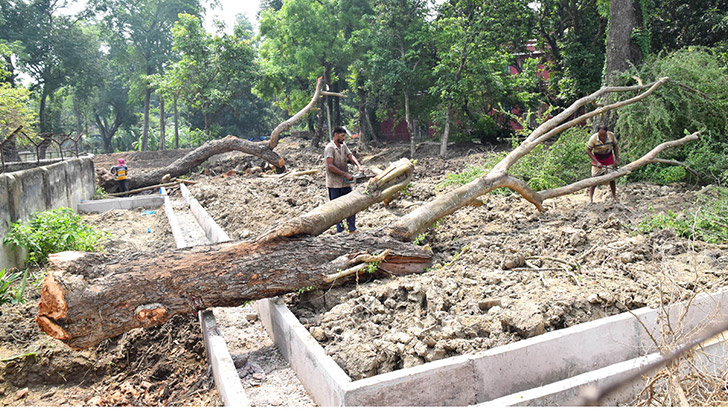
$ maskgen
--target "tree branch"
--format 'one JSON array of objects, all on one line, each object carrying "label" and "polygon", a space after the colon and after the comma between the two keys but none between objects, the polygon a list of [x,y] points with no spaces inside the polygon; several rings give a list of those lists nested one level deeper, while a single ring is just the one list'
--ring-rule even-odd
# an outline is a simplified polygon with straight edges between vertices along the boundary
[{"label": "tree branch", "polygon": [[273,131],[270,136],[268,147],[272,150],[278,145],[279,135],[283,132],[291,128],[291,126],[315,106],[322,92],[322,76],[317,79],[315,92],[310,102],[304,108],[287,120],[278,125]]}]

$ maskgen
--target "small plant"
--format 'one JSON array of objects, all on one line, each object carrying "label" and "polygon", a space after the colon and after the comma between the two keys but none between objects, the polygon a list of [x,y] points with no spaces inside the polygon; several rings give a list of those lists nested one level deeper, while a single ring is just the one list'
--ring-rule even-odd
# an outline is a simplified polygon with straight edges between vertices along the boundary
[{"label": "small plant", "polygon": [[[0,271],[0,304],[10,303],[15,304],[24,302],[23,296],[24,294],[27,281],[28,273],[27,269],[22,272],[22,280],[21,277],[21,272],[8,273],[5,268]],[[20,279],[21,284],[16,288],[12,285]]]},{"label": "small plant", "polygon": [[32,219],[27,224],[17,223],[12,224],[8,233],[3,240],[4,243],[10,245],[14,248],[27,248],[29,253],[25,263],[35,263],[41,265],[46,262],[49,254],[64,251],[74,250],[83,251],[98,251],[102,250],[100,243],[108,234],[95,231],[92,227],[83,223],[80,216],[68,208],[60,208],[32,214]]},{"label": "small plant", "polygon": [[107,193],[103,187],[99,186],[96,189],[93,199],[103,199],[107,197]]},{"label": "small plant", "polygon": [[367,273],[372,274],[376,272],[380,263],[380,262],[376,261],[378,262],[369,262],[366,268]]},{"label": "small plant", "polygon": [[302,295],[302,294],[310,291],[315,289],[315,287],[313,286],[305,286],[307,287],[303,287],[296,290],[296,292],[298,295]]},{"label": "small plant", "polygon": [[420,245],[423,244],[426,238],[426,234],[424,233],[419,234],[414,241],[415,246],[416,245]]}]

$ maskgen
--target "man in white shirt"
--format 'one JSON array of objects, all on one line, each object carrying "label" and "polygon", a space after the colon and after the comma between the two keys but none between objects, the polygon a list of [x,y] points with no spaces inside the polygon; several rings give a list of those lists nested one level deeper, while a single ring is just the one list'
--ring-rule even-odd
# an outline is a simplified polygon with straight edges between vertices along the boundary
[{"label": "man in white shirt", "polygon": [[[353,181],[353,176],[348,171],[348,160],[357,166],[359,172],[363,172],[361,166],[357,159],[351,152],[344,142],[346,132],[343,127],[335,127],[333,133],[333,140],[325,147],[324,156],[326,167],[326,185],[328,190],[330,201],[339,197],[350,193],[352,189],[349,181]],[[356,231],[355,222],[355,214],[346,218],[349,233]],[[340,222],[336,224],[337,233],[344,230],[343,224]]]}]

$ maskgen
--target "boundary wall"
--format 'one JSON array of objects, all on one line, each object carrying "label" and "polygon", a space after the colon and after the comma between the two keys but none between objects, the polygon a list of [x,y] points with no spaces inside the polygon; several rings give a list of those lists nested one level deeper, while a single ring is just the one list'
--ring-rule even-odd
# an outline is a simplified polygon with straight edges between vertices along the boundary
[{"label": "boundary wall", "polygon": [[[0,174],[0,239],[4,238],[11,224],[20,220],[28,221],[32,213],[63,207],[67,207],[77,211],[77,205],[83,200],[90,199],[95,193],[96,181],[92,154],[85,156],[21,171]],[[0,240],[0,269],[18,267],[23,267],[24,251],[20,250],[13,251],[10,246],[4,245]]]}]

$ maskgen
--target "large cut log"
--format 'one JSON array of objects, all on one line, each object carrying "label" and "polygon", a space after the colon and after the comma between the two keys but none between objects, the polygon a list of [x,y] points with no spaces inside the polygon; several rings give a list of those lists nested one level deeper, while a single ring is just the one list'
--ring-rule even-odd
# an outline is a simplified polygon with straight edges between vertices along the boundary
[{"label": "large cut log", "polygon": [[67,252],[51,255],[51,270],[44,282],[37,322],[43,331],[76,349],[92,347],[105,339],[138,327],[147,327],[162,323],[175,315],[193,313],[201,309],[219,306],[238,306],[246,301],[276,296],[312,286],[323,289],[343,283],[337,274],[354,266],[360,266],[363,260],[386,252],[386,258],[377,265],[380,271],[395,274],[420,273],[431,265],[431,253],[420,247],[374,234],[360,233],[356,235],[329,235],[296,239],[282,238],[273,241],[241,242],[171,251],[163,254],[136,254],[122,260],[107,260],[105,255],[93,253]]},{"label": "large cut log", "polygon": [[[230,135],[218,140],[209,141],[171,164],[140,175],[131,174],[128,185],[130,190],[159,184],[164,176],[168,174],[172,177],[180,176],[188,173],[212,156],[218,154],[233,151],[237,151],[256,156],[266,161],[275,167],[281,169],[285,169],[285,161],[265,143],[256,143]],[[104,181],[102,187],[112,193],[116,188],[116,180]]]}]

